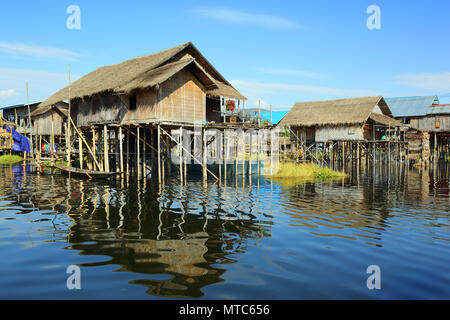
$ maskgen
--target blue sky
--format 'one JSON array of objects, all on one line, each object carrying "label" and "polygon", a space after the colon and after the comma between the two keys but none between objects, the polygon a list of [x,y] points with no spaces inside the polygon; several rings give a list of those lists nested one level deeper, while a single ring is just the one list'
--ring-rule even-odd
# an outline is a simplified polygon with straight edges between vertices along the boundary
[{"label": "blue sky", "polygon": [[[29,82],[30,101],[42,101],[67,84],[70,63],[73,80],[101,66],[117,63],[138,56],[153,53],[191,40],[214,66],[239,90],[249,98],[247,106],[256,107],[258,98],[263,101],[263,106],[273,105],[274,110],[288,109],[299,101],[353,97],[370,95],[397,96],[438,94],[442,103],[450,103],[450,20],[448,16],[450,4],[449,0],[407,1],[352,0],[342,1],[174,1],[103,1],[99,0],[43,1],[35,2],[16,0],[1,3],[0,15],[0,106],[26,102],[25,82]],[[67,9],[71,5],[78,5],[81,11],[81,30],[70,30],[66,27]],[[370,15],[366,12],[369,5],[377,5],[381,12],[381,30],[368,30],[366,23]]]}]

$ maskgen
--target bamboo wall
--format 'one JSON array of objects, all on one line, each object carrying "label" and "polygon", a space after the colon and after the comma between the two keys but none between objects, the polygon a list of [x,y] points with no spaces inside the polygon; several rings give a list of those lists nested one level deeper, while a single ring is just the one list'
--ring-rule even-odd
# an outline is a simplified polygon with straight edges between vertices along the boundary
[{"label": "bamboo wall", "polygon": [[65,134],[63,129],[65,120],[60,114],[53,110],[49,110],[49,111],[32,119],[34,123],[33,124],[33,135],[52,135],[52,118],[53,120],[53,128],[55,136],[61,136]]},{"label": "bamboo wall", "polygon": [[123,95],[116,95],[106,94],[96,95],[82,101],[78,99],[73,105],[71,114],[78,127],[86,127],[93,123],[104,123],[112,122],[128,124],[150,123],[154,121],[168,121],[193,123],[199,121],[204,123],[206,118],[206,95],[205,90],[201,83],[188,71],[182,70],[160,86],[160,90],[151,89],[141,90],[136,93],[136,110],[130,110],[130,100],[129,96]]}]

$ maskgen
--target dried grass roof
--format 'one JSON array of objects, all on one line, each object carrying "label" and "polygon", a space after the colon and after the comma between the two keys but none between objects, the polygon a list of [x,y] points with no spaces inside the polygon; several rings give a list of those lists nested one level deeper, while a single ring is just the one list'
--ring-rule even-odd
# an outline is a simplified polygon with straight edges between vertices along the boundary
[{"label": "dried grass roof", "polygon": [[[212,88],[214,96],[218,94],[243,100],[247,99],[231,86],[231,85],[205,58],[192,43],[189,42],[154,54],[139,57],[114,65],[101,67],[84,76],[56,93],[40,105],[43,106],[48,106],[69,98],[69,90],[71,99],[88,97],[100,93],[109,91],[119,93],[125,93],[140,88],[143,84],[156,85],[168,79],[167,75],[174,71],[174,64],[172,69],[164,69],[164,65],[180,62],[180,66],[185,59],[187,55],[192,56],[198,64],[202,66],[207,74],[213,79],[217,80],[217,85]],[[164,70],[168,73],[162,72]]]},{"label": "dried grass roof", "polygon": [[405,127],[407,126],[400,121],[388,116],[382,114],[376,113],[371,113],[369,118],[378,123],[386,126],[395,127]]},{"label": "dried grass roof", "polygon": [[50,105],[48,106],[40,106],[36,109],[30,113],[30,117],[33,118],[35,118],[46,113],[51,110],[55,110],[57,112],[62,116],[66,118],[68,117],[68,108],[66,107],[60,106]]},{"label": "dried grass roof", "polygon": [[359,124],[366,122],[376,105],[378,105],[384,114],[388,116],[392,115],[382,96],[373,96],[371,97],[355,98],[332,100],[305,102],[296,103],[293,108],[285,115],[279,123],[282,126],[308,126],[341,125]]}]

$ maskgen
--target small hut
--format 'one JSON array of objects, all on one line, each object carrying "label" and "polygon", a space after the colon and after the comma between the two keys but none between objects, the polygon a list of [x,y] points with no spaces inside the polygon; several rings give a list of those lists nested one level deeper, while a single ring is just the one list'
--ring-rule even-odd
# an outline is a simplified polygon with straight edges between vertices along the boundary
[{"label": "small hut", "polygon": [[39,107],[32,112],[30,114],[32,125],[32,132],[38,148],[37,150],[40,158],[42,153],[46,153],[60,150],[65,140],[64,137],[66,130],[68,115],[68,104],[64,102],[59,102],[52,105]]},{"label": "small hut", "polygon": [[58,92],[40,105],[48,106],[60,101],[68,99],[69,95],[72,103],[71,110],[71,117],[79,128],[88,128],[92,125],[99,124],[118,124],[131,125],[159,123],[178,124],[185,124],[204,123],[208,120],[219,122],[224,120],[223,114],[229,117],[234,113],[238,114],[239,108],[246,98],[237,91],[204,57],[191,42],[157,53],[132,59],[119,64],[102,67],[90,73]]},{"label": "small hut", "polygon": [[[394,119],[388,106],[381,96],[368,97],[321,101],[303,102],[298,103],[283,117],[278,126],[289,128],[292,139],[297,141],[298,154],[306,154],[309,149],[311,158],[318,161],[319,155],[323,155],[331,149],[336,151],[338,147],[343,158],[347,158],[347,153],[356,153],[351,157],[360,159],[360,148],[366,149],[366,155],[369,149],[374,148],[370,154],[375,158],[375,146],[385,148],[384,154],[391,156],[391,147],[391,143],[400,143],[405,126],[399,121]],[[311,154],[312,149],[315,154]],[[396,151],[398,156],[400,151]]]},{"label": "small hut", "polygon": [[48,106],[44,107],[40,107],[34,110],[30,115],[32,122],[32,129],[33,135],[38,136],[64,136],[65,132],[65,128],[68,116],[68,104],[64,102],[60,102],[53,105]]},{"label": "small hut", "polygon": [[[158,173],[159,180],[164,179],[165,172],[171,172],[173,166],[169,161],[172,157],[172,149],[185,157],[191,152],[183,146],[183,139],[191,140],[191,137],[174,138],[175,131],[188,129],[193,133],[194,127],[200,127],[204,130],[212,124],[226,126],[237,123],[241,124],[239,116],[246,98],[235,89],[212,65],[193,44],[189,42],[154,54],[139,57],[114,65],[101,67],[79,79],[46,100],[39,106],[47,107],[64,100],[69,100],[69,109],[70,129],[67,135],[67,157],[70,164],[73,143],[71,139],[72,131],[76,134],[77,151],[81,170],[85,164],[84,154],[88,153],[87,166],[106,172],[133,172],[139,177]],[[200,157],[205,181],[207,175],[206,152]],[[180,179],[187,170],[180,161]],[[206,134],[202,134],[202,140],[206,142]],[[206,151],[206,143],[201,144]]]},{"label": "small hut", "polygon": [[393,129],[403,127],[401,123],[393,118],[388,106],[381,96],[372,97],[356,98],[333,100],[306,102],[297,103],[280,122],[279,126],[285,127],[290,127],[292,131],[304,141],[311,142],[350,141],[369,141],[382,140],[383,137],[398,138],[392,133],[399,133]]}]

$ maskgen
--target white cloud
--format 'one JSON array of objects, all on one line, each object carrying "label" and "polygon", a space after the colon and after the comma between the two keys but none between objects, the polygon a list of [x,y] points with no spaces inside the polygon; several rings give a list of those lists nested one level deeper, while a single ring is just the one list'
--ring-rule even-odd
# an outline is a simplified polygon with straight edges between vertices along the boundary
[{"label": "white cloud", "polygon": [[325,75],[318,73],[305,71],[301,70],[289,69],[269,68],[260,68],[259,70],[262,72],[270,74],[280,75],[287,76],[300,77],[316,79],[325,79],[326,77]]},{"label": "white cloud", "polygon": [[12,96],[16,93],[16,91],[12,89],[7,89],[9,90],[0,90],[0,99],[4,98],[8,98]]},{"label": "white cloud", "polygon": [[450,92],[450,72],[442,72],[444,73],[439,73],[407,74],[399,75],[395,77],[397,79],[397,83],[406,86],[421,90],[426,90],[432,93],[445,92]]},{"label": "white cloud", "polygon": [[64,49],[53,47],[49,47],[34,45],[29,45],[21,43],[11,43],[0,41],[0,52],[2,52],[14,55],[21,55],[37,57],[42,58],[48,58],[68,61],[78,58],[80,55],[76,52]]},{"label": "white cloud", "polygon": [[272,29],[297,29],[301,26],[297,22],[267,14],[249,13],[223,8],[197,8],[192,10],[195,14],[212,19],[216,21],[221,21],[227,23],[237,24],[244,25],[267,28]]},{"label": "white cloud", "polygon": [[369,90],[347,89],[332,88],[306,85],[288,84],[277,83],[255,82],[251,82],[236,80],[230,82],[240,91],[248,95],[266,95],[270,94],[273,95],[285,93],[308,94],[316,94],[328,96],[343,96],[348,97],[377,95],[377,93]]}]

